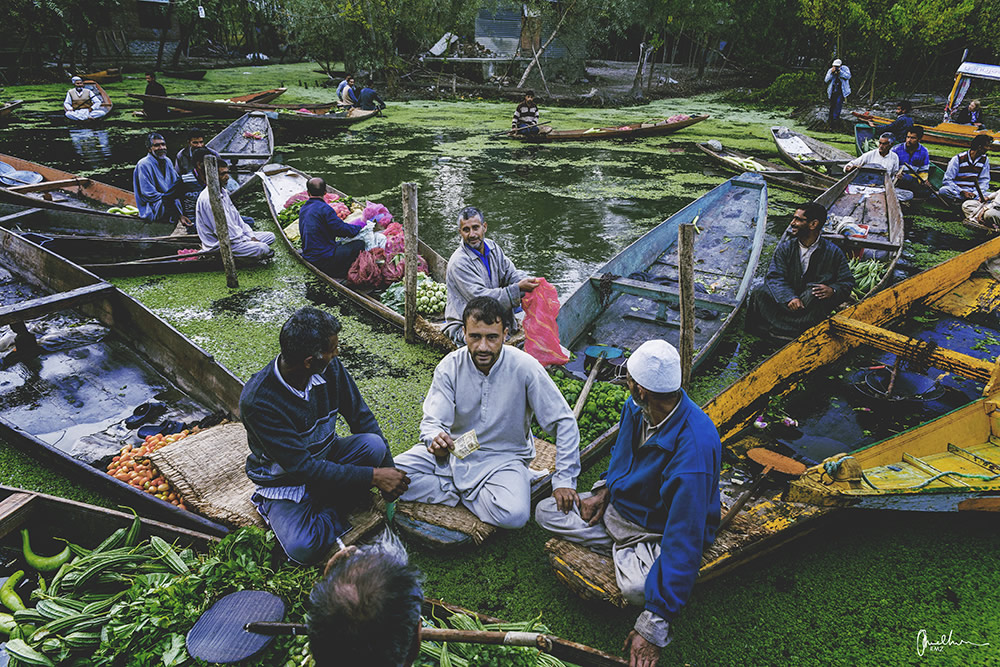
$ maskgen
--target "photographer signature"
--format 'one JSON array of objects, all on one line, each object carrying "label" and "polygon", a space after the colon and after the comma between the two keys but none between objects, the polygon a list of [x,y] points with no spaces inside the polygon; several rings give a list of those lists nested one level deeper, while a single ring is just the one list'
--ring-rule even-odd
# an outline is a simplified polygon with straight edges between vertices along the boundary
[{"label": "photographer signature", "polygon": [[948,635],[941,635],[940,641],[929,641],[926,630],[922,629],[917,632],[917,655],[922,657],[929,648],[932,651],[942,651],[945,646],[952,646],[967,645],[979,647],[989,646],[989,643],[978,643],[965,640],[953,640],[953,631],[949,631]]}]

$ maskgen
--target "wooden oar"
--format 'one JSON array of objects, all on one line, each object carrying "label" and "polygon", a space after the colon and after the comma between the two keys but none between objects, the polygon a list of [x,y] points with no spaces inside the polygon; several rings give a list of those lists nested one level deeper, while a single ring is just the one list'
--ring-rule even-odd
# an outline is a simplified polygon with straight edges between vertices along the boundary
[{"label": "wooden oar", "polygon": [[929,182],[924,180],[919,177],[919,173],[908,163],[902,165],[911,172],[914,178],[927,188],[931,193],[934,196],[949,209],[954,209],[954,206],[940,195]]},{"label": "wooden oar", "polygon": [[573,409],[574,418],[579,419],[590,391],[594,383],[605,358],[604,353],[602,351],[595,361]]},{"label": "wooden oar", "polygon": [[806,466],[800,462],[764,448],[753,448],[747,451],[747,457],[764,466],[763,471],[753,485],[738,498],[721,520],[718,528],[717,533],[725,529],[750,498],[757,492],[771,471],[775,470],[783,474],[797,477],[802,475],[806,470]]}]

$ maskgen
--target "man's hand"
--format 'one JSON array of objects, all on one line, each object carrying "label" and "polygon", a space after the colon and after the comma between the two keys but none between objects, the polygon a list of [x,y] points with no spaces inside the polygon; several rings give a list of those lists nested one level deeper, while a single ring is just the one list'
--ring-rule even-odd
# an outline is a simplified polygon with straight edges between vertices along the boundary
[{"label": "man's hand", "polygon": [[845,174],[850,172],[857,168],[856,166],[848,164],[844,166],[844,170]]},{"label": "man's hand", "polygon": [[553,497],[556,501],[557,508],[567,515],[574,506],[580,506],[581,502],[579,496],[575,490],[568,488],[558,488],[553,490]]},{"label": "man's hand", "polygon": [[428,447],[428,451],[438,458],[446,458],[454,447],[454,442],[451,436],[447,432],[441,431],[432,441]]},{"label": "man's hand", "polygon": [[967,191],[962,190],[961,193],[962,198],[967,200],[976,198],[975,194],[968,191]]},{"label": "man's hand", "polygon": [[800,310],[804,308],[802,301],[797,297],[795,297],[786,304],[789,310],[795,311]]},{"label": "man's hand", "polygon": [[523,292],[530,292],[537,288],[540,284],[541,279],[537,277],[530,277],[521,280],[518,284],[518,288]]},{"label": "man's hand", "polygon": [[195,224],[193,223],[192,223],[190,219],[183,215],[179,218],[179,222],[186,227],[191,227]]},{"label": "man's hand", "polygon": [[834,291],[831,287],[821,284],[817,284],[812,287],[812,293],[816,298],[821,299],[825,299],[830,297],[834,295]]},{"label": "man's hand", "polygon": [[597,524],[602,518],[608,504],[610,493],[606,486],[595,492],[587,498],[580,500],[580,509],[581,517],[592,526]]},{"label": "man's hand", "polygon": [[633,629],[626,638],[623,650],[629,653],[629,667],[656,667],[660,656],[661,648],[649,642]]},{"label": "man's hand", "polygon": [[400,496],[407,490],[410,480],[406,473],[401,470],[394,468],[374,468],[373,473],[372,484],[378,488],[386,500],[391,502]]}]

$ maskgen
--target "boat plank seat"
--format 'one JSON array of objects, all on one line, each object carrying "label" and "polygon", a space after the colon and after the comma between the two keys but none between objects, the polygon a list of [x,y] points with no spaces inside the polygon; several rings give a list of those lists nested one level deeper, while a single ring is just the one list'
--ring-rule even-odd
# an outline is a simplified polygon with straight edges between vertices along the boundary
[{"label": "boat plank seat", "polygon": [[12,186],[6,188],[11,191],[24,193],[41,192],[60,189],[68,187],[85,187],[91,183],[90,179],[86,178],[73,178],[69,179],[65,179],[41,182],[41,183]]},{"label": "boat plank seat", "polygon": [[986,314],[1000,310],[1000,283],[990,277],[974,276],[934,302],[933,309],[962,318],[966,317],[975,312]]},{"label": "boat plank seat", "polygon": [[[657,320],[666,320],[666,309],[671,305],[679,304],[679,296],[675,287],[669,287],[654,283],[624,278],[619,278],[609,282],[613,291],[645,298],[656,302],[661,306],[657,315]],[[734,304],[730,301],[707,294],[701,293],[696,293],[694,302],[695,306],[723,313],[730,313],[734,308]],[[591,277],[591,284],[599,290],[602,283],[601,277]]]},{"label": "boat plank seat", "polygon": [[13,493],[0,501],[0,540],[4,537],[20,527],[28,517],[33,507],[37,502],[37,495],[30,493]]},{"label": "boat plank seat", "polygon": [[98,282],[93,284],[71,290],[29,300],[7,306],[0,307],[0,326],[36,318],[49,314],[101,299],[115,291],[115,287],[111,284],[106,282]]},{"label": "boat plank seat", "polygon": [[29,220],[36,217],[42,213],[42,209],[38,208],[26,208],[14,213],[3,216],[0,216],[0,226],[9,227],[13,226],[19,223],[20,221]]},{"label": "boat plank seat", "polygon": [[[948,445],[948,452],[972,463],[979,467],[984,469],[993,474],[1000,474],[1000,464],[989,460],[977,453],[950,443]],[[984,446],[989,447],[1000,453],[1000,447],[987,442]]]},{"label": "boat plank seat", "polygon": [[847,237],[840,234],[824,232],[822,237],[835,242],[843,242],[851,244],[853,246],[873,249],[877,250],[894,251],[899,249],[900,244],[877,238],[866,237],[866,238]]},{"label": "boat plank seat", "polygon": [[[922,472],[932,477],[944,472],[927,462],[917,457],[911,455],[907,453],[903,453],[902,460]],[[968,487],[967,483],[959,479],[954,478],[950,476],[944,476],[935,480],[953,487]]]}]

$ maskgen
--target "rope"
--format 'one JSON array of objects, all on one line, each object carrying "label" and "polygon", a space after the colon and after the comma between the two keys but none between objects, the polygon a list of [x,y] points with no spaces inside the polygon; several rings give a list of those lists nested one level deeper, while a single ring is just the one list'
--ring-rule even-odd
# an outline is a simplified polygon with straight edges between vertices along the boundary
[{"label": "rope", "polygon": [[[835,460],[828,460],[823,462],[824,473],[830,477],[832,483],[835,474],[839,473],[840,470],[844,461],[855,458],[852,456],[847,455]],[[861,479],[873,489],[878,491],[878,487],[868,479],[868,478],[862,469],[861,474]]]},{"label": "rope", "polygon": [[930,478],[918,484],[908,487],[903,487],[906,489],[919,489],[924,487],[944,476],[955,476],[988,482],[1000,479],[1000,474],[991,476],[974,474],[963,473],[952,471],[946,471],[937,474]]},{"label": "rope", "polygon": [[603,307],[607,306],[612,293],[612,282],[621,276],[608,272],[601,276],[598,290],[598,294],[601,305]]}]

